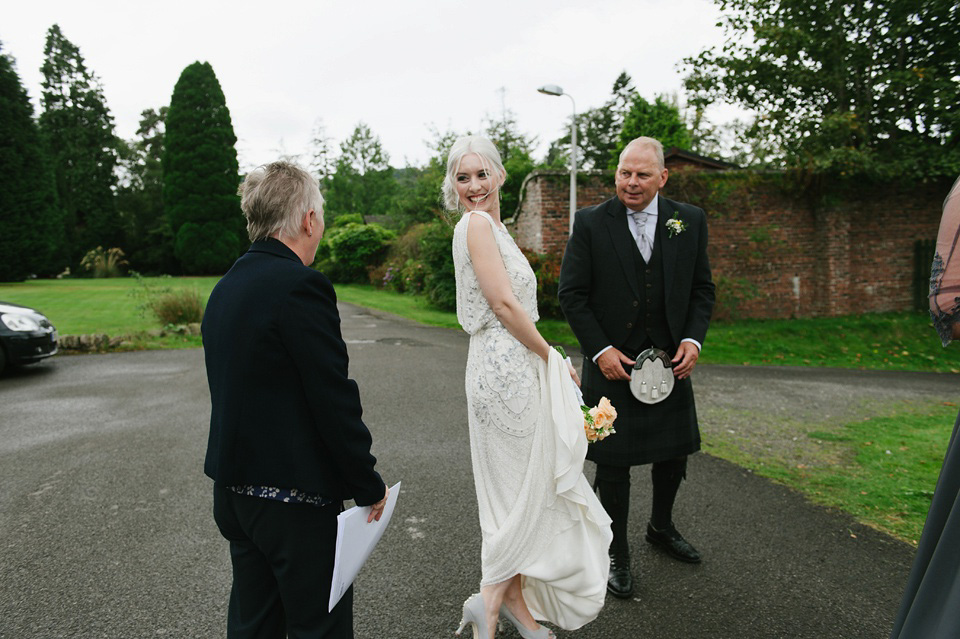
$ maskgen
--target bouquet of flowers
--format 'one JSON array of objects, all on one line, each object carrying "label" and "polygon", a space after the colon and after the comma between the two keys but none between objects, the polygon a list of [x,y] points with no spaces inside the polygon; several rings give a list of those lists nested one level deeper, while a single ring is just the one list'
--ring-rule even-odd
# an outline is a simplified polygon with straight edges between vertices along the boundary
[{"label": "bouquet of flowers", "polygon": [[601,397],[596,407],[590,408],[584,405],[581,406],[584,416],[584,427],[587,439],[589,443],[599,441],[616,432],[612,426],[617,416],[617,412],[609,400],[605,397]]},{"label": "bouquet of flowers", "polygon": [[[584,430],[589,444],[599,441],[616,432],[613,427],[617,414],[616,410],[608,398],[602,396],[597,406],[592,408],[581,404],[581,408],[584,418]],[[569,358],[561,346],[555,346],[555,348],[563,358],[569,362]],[[582,400],[582,396],[577,388],[577,394]]]}]

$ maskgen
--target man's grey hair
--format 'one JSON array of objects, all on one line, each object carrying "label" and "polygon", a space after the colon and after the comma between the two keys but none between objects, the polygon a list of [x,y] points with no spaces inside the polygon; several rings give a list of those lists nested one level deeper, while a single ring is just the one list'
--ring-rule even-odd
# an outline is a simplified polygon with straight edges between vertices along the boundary
[{"label": "man's grey hair", "polygon": [[442,198],[444,206],[450,211],[464,211],[464,206],[460,201],[456,186],[456,175],[459,171],[462,160],[467,154],[474,153],[478,155],[482,166],[489,175],[495,191],[501,187],[506,179],[506,172],[499,153],[494,144],[488,139],[482,136],[462,136],[456,140],[451,148],[448,157],[446,174],[442,186]]},{"label": "man's grey hair", "polygon": [[247,220],[247,232],[251,242],[268,238],[278,232],[281,238],[293,239],[298,236],[304,213],[312,209],[318,216],[322,216],[324,199],[320,193],[316,178],[299,166],[290,162],[278,161],[257,168],[248,174],[237,190],[241,197],[241,208]]},{"label": "man's grey hair", "polygon": [[634,139],[627,144],[622,151],[619,157],[618,164],[622,163],[624,155],[630,150],[640,147],[645,147],[651,149],[654,153],[658,163],[658,167],[661,171],[665,169],[665,163],[662,143],[654,138],[642,136]]}]

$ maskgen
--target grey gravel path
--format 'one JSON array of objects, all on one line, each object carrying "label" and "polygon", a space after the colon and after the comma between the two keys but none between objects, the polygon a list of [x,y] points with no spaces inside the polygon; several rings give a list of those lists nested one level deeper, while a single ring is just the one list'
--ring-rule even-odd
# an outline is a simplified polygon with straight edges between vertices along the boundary
[{"label": "grey gravel path", "polygon": [[[0,638],[111,637],[222,637],[229,576],[227,549],[211,519],[210,483],[201,471],[209,406],[201,350],[61,357],[0,379]],[[706,557],[700,566],[681,565],[648,547],[641,539],[650,486],[646,472],[635,468],[636,497],[631,526],[639,584],[635,600],[609,600],[599,619],[578,633],[558,632],[558,637],[623,638],[885,638],[914,552],[909,546],[854,522],[850,517],[808,504],[801,496],[718,459],[697,454],[677,506],[677,523]],[[359,382],[382,473],[389,482],[404,481],[396,518],[356,585],[356,635],[360,639],[450,637],[458,622],[460,603],[478,587],[480,538],[469,458],[463,385],[467,338],[462,332],[425,326],[343,304],[344,333],[351,353],[351,373]],[[802,422],[823,414],[811,401],[843,410],[855,398],[886,402],[892,384],[916,401],[956,398],[953,376],[701,366],[694,376],[701,413],[716,436],[781,413]]]}]

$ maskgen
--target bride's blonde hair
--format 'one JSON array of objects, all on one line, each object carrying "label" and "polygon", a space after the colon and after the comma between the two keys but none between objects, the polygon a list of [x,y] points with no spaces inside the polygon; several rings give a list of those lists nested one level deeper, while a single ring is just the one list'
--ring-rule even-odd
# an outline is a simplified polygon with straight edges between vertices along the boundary
[{"label": "bride's blonde hair", "polygon": [[505,181],[507,174],[498,151],[495,146],[488,138],[481,136],[462,136],[457,139],[452,146],[448,156],[446,173],[442,187],[442,202],[447,210],[459,212],[465,210],[460,200],[457,192],[455,179],[463,159],[467,154],[474,153],[478,156],[485,171],[490,175],[493,186],[492,192],[498,191]]}]

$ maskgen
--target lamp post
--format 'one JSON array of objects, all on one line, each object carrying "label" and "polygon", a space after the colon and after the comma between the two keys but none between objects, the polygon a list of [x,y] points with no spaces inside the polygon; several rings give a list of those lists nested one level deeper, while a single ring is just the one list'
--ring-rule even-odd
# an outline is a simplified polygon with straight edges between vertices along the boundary
[{"label": "lamp post", "polygon": [[575,101],[571,95],[563,91],[562,88],[556,85],[545,85],[538,88],[539,92],[547,95],[556,96],[565,95],[571,99],[573,111],[571,129],[570,175],[569,219],[569,234],[572,234],[575,213],[577,208],[576,203],[577,150],[577,134]]}]

